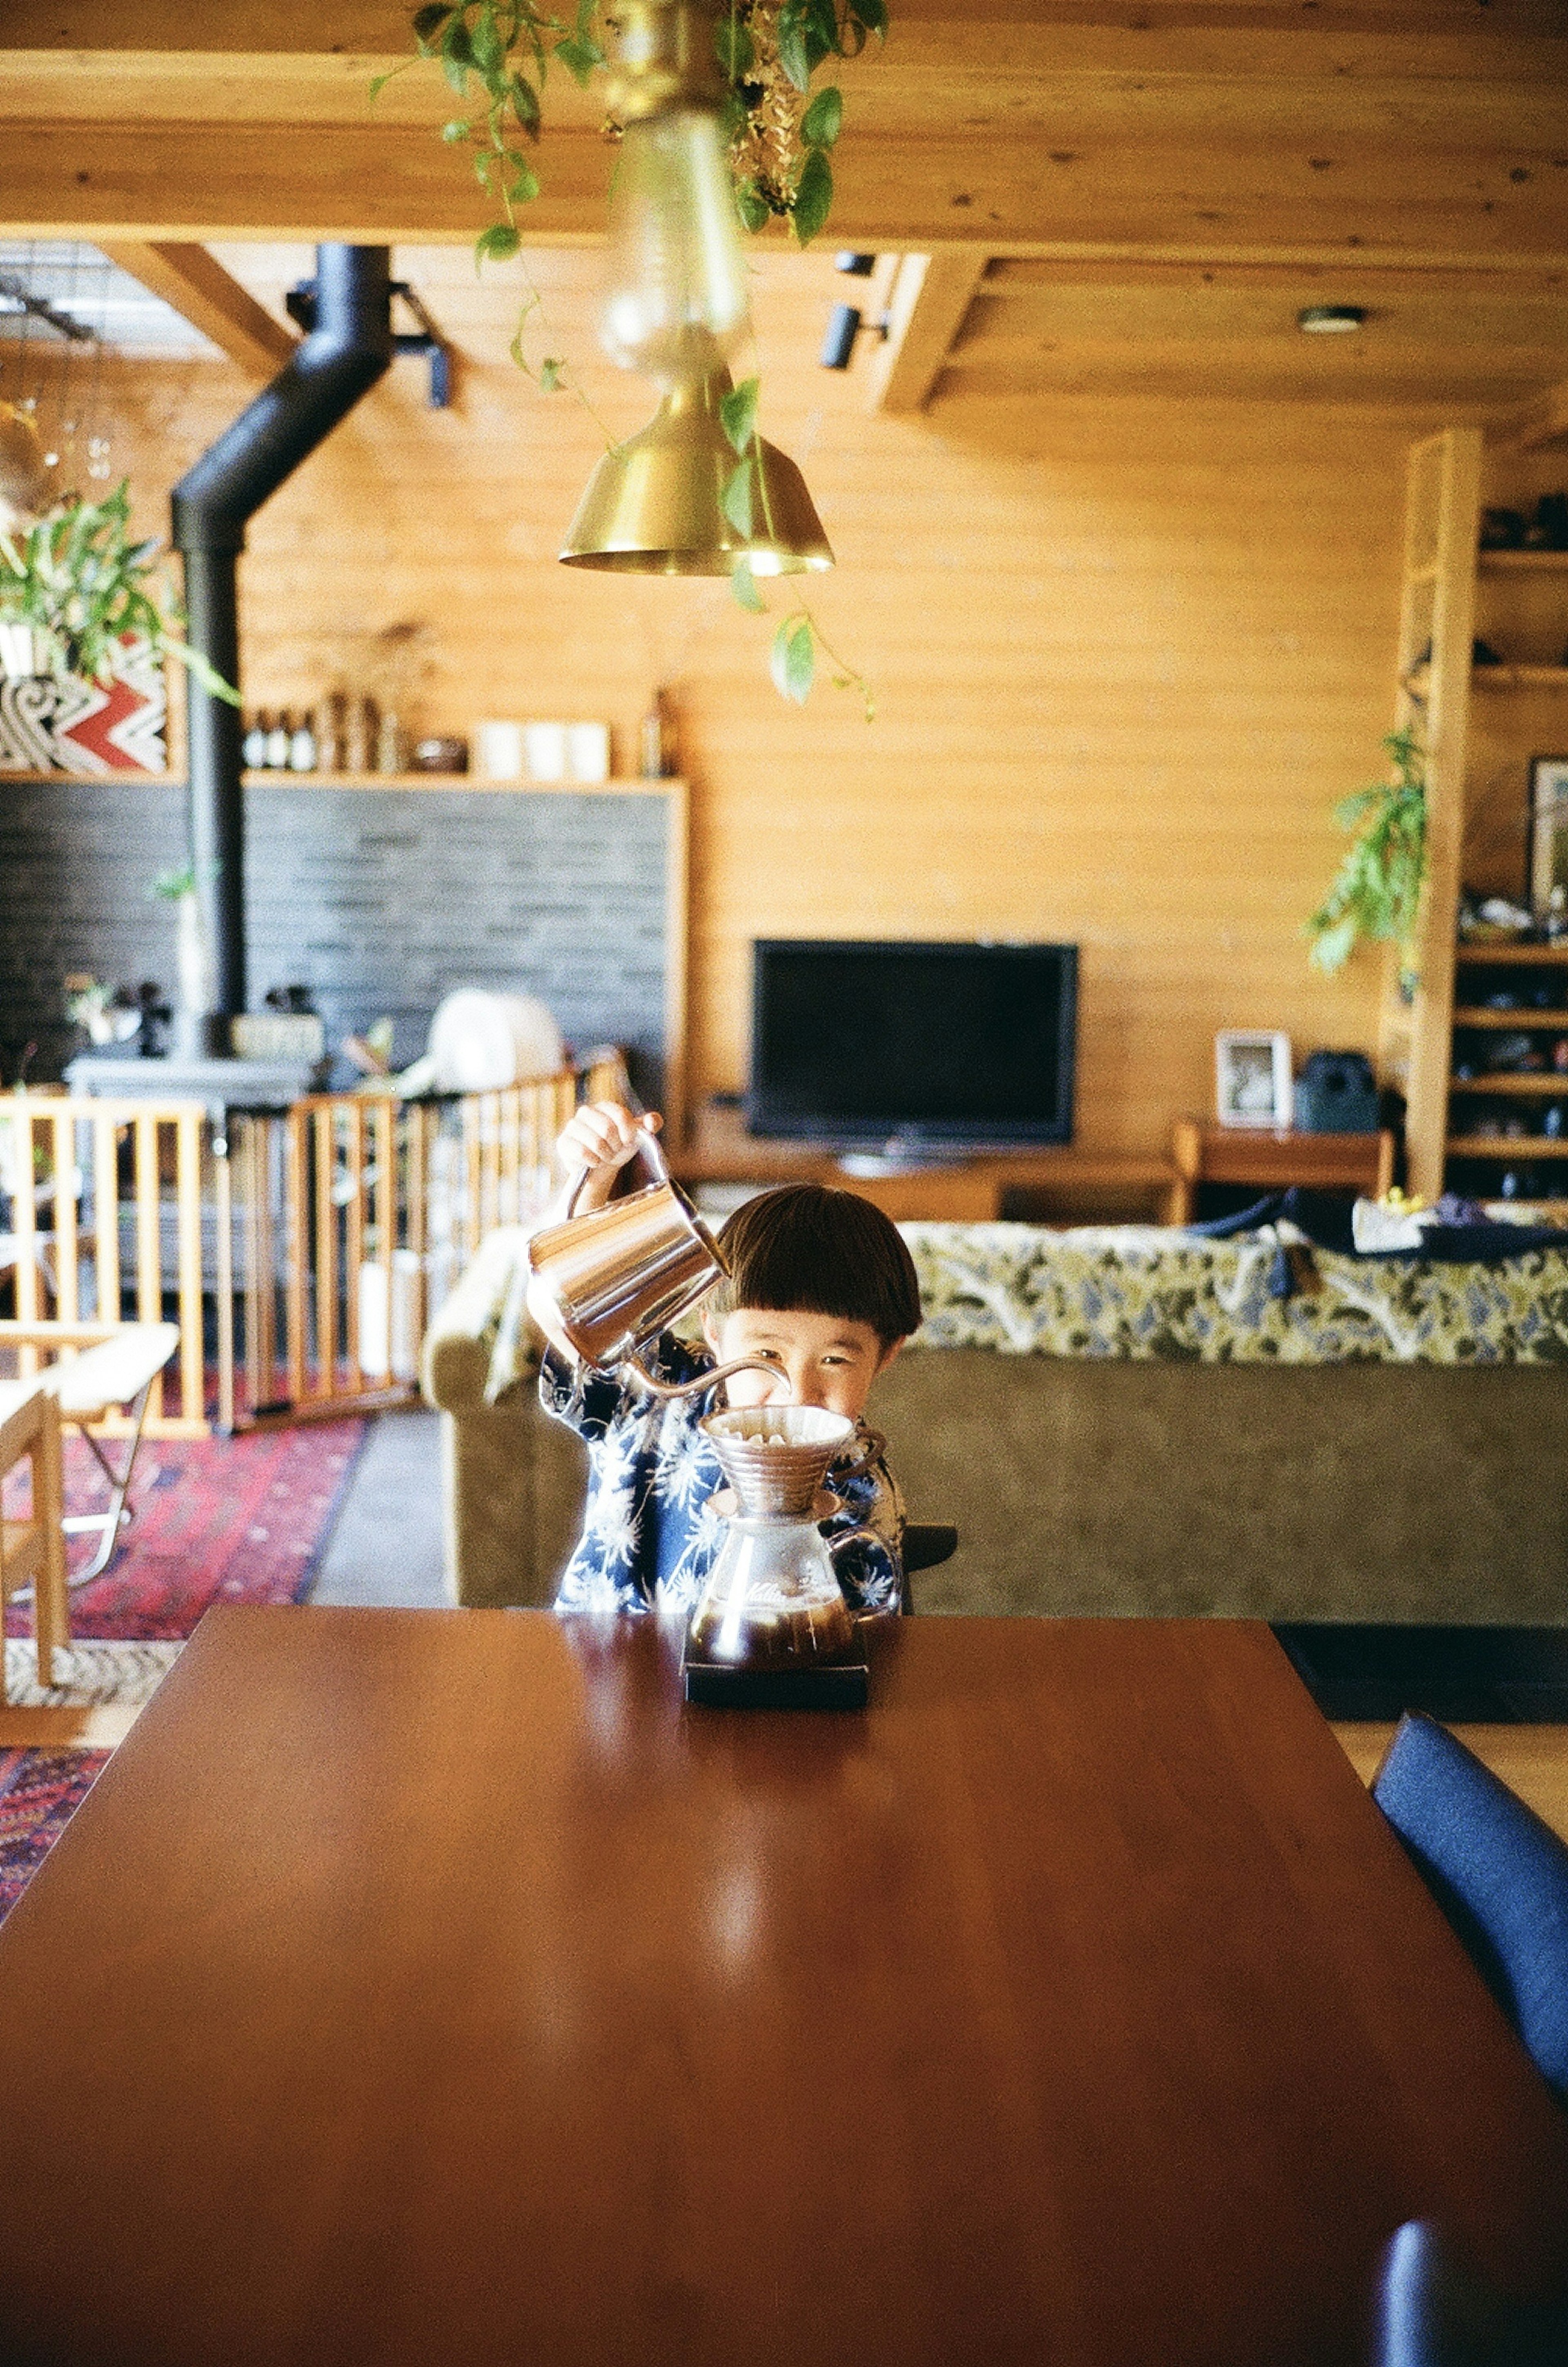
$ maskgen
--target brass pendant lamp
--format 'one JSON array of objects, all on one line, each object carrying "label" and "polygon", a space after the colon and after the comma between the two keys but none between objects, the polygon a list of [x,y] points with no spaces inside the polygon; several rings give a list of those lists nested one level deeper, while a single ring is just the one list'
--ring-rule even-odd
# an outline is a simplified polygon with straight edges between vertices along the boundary
[{"label": "brass pendant lamp", "polygon": [[827,569],[834,558],[799,470],[783,452],[758,437],[747,449],[753,465],[751,532],[742,534],[725,515],[721,496],[739,462],[720,419],[720,405],[731,384],[727,359],[750,334],[748,287],[718,119],[722,98],[711,14],[702,0],[621,0],[618,59],[609,105],[625,128],[612,194],[609,284],[601,312],[601,341],[617,362],[656,378],[664,391],[649,425],[606,452],[586,487],[559,556],[565,563],[596,570],[659,575],[728,575],[743,558],[757,577]]},{"label": "brass pendant lamp", "polygon": [[758,577],[831,568],[833,555],[798,467],[777,447],[760,438],[760,482],[753,488],[753,532],[741,535],[725,515],[720,498],[738,460],[721,423],[718,406],[730,389],[729,371],[720,363],[706,373],[676,378],[668,387],[653,421],[603,457],[581,498],[560,555],[564,562],[588,568],[659,575],[728,575],[743,557]]}]

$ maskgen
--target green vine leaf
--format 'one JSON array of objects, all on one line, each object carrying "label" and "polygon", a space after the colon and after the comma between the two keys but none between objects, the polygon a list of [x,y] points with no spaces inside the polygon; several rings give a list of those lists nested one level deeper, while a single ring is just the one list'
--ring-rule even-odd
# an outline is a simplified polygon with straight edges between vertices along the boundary
[{"label": "green vine leaf", "polygon": [[731,572],[731,587],[733,595],[739,606],[751,614],[766,614],[766,605],[756,581],[749,557],[741,555],[735,560]]},{"label": "green vine leaf", "polygon": [[432,40],[454,12],[449,6],[442,5],[423,6],[414,12],[412,21],[413,32],[422,45]]},{"label": "green vine leaf", "polygon": [[748,232],[754,233],[762,229],[771,218],[772,210],[755,180],[744,180],[737,184],[735,191],[736,210],[742,225]]},{"label": "green vine leaf", "polygon": [[843,111],[842,95],[837,87],[828,86],[817,93],[808,105],[801,119],[800,135],[802,142],[809,148],[829,149],[834,144],[841,129]]},{"label": "green vine leaf", "polygon": [[594,70],[606,62],[605,53],[596,41],[581,34],[574,34],[558,42],[554,54],[568,69],[581,86],[585,86]]},{"label": "green vine leaf", "polygon": [[755,44],[748,28],[736,15],[719,18],[714,28],[715,45],[720,65],[726,75],[731,81],[739,80],[750,71],[755,60]]},{"label": "green vine leaf", "polygon": [[887,12],[884,0],[849,0],[849,16],[867,34],[874,33],[881,40],[886,40],[887,28]]},{"label": "green vine leaf", "polygon": [[753,462],[748,458],[741,459],[727,480],[722,492],[720,505],[725,518],[742,537],[750,538],[753,531]]},{"label": "green vine leaf", "polygon": [[760,391],[760,379],[753,375],[730,390],[720,401],[720,421],[731,447],[739,454],[744,454],[756,434],[756,420]]},{"label": "green vine leaf", "polygon": [[779,693],[802,705],[809,697],[815,677],[816,663],[815,639],[810,618],[799,613],[782,621],[774,636],[770,655],[770,672]]},{"label": "green vine leaf", "polygon": [[521,236],[515,227],[506,222],[490,224],[476,240],[476,267],[487,261],[503,261],[515,256],[521,248]]},{"label": "green vine leaf", "polygon": [[795,236],[801,246],[809,243],[825,225],[830,213],[833,192],[831,169],[825,151],[814,148],[807,153],[796,188],[791,218]]}]

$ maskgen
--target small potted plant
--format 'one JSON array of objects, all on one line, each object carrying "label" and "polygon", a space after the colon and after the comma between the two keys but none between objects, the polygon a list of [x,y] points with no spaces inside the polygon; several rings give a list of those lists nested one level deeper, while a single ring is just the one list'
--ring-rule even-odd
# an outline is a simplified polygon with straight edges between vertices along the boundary
[{"label": "small potted plant", "polygon": [[140,640],[156,656],[171,656],[188,668],[211,693],[238,705],[238,695],[180,636],[181,612],[162,592],[155,540],[130,540],[128,485],[124,480],[99,503],[71,496],[24,529],[0,530],[0,671],[9,677],[50,675],[61,681],[74,677],[107,684],[126,641]]},{"label": "small potted plant", "polygon": [[1336,806],[1336,819],[1345,829],[1362,825],[1322,904],[1306,923],[1313,964],[1328,973],[1341,968],[1360,939],[1393,941],[1400,947],[1401,986],[1409,994],[1416,984],[1414,951],[1421,893],[1427,872],[1427,798],[1424,751],[1407,729],[1392,734],[1382,742],[1393,764],[1396,778],[1357,790]]}]

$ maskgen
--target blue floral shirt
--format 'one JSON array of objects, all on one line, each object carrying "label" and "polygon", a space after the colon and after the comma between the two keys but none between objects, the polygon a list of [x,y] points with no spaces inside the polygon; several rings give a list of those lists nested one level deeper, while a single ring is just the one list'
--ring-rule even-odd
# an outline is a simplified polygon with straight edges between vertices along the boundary
[{"label": "blue floral shirt", "polygon": [[[711,1498],[726,1484],[716,1453],[698,1425],[723,1403],[723,1386],[670,1400],[656,1399],[615,1375],[566,1358],[549,1347],[541,1365],[539,1387],[542,1406],[586,1441],[591,1468],[583,1531],[560,1582],[557,1611],[592,1613],[691,1612],[698,1603],[723,1537],[724,1519],[711,1509]],[[830,1467],[827,1481],[845,1508],[820,1524],[846,1597],[858,1614],[895,1613],[901,1607],[904,1504],[885,1462],[840,1482]],[[664,1333],[646,1361],[658,1378],[682,1382],[714,1367],[710,1353]],[[843,1535],[861,1527],[875,1532],[872,1538]]]}]

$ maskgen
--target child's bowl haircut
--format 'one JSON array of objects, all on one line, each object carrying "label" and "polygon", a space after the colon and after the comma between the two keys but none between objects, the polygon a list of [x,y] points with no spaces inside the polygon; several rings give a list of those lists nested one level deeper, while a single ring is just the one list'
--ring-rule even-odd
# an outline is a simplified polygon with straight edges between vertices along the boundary
[{"label": "child's bowl haircut", "polygon": [[912,1256],[892,1221],[870,1201],[850,1192],[803,1183],[766,1191],[742,1205],[725,1223],[718,1238],[730,1274],[710,1293],[703,1310],[716,1321],[739,1308],[809,1312],[867,1324],[876,1334],[884,1350],[918,1329],[922,1317]]}]

